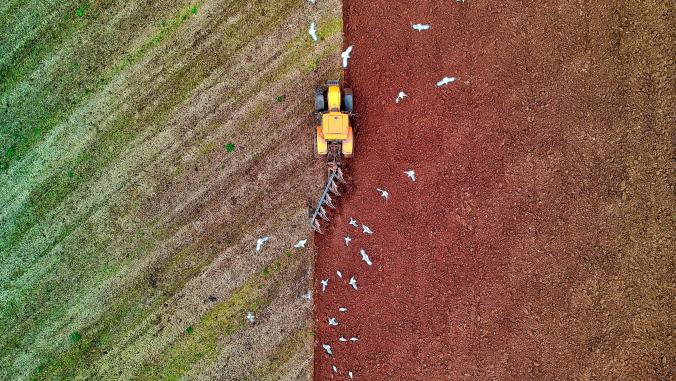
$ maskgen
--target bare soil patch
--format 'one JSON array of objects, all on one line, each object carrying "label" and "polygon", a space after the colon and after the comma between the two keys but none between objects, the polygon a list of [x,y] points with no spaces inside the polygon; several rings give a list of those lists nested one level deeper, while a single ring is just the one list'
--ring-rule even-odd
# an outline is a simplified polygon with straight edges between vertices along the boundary
[{"label": "bare soil patch", "polygon": [[[673,35],[669,27],[673,11],[665,2],[583,2],[579,3],[452,1],[394,2],[345,0],[345,46],[355,45],[346,81],[354,89],[358,131],[355,158],[347,172],[351,185],[326,235],[316,237],[315,310],[317,329],[314,366],[316,380],[331,379],[334,364],[344,378],[348,369],[360,380],[581,379],[670,379],[675,373],[673,305],[673,145]],[[347,224],[349,216],[369,225],[376,233],[368,237]],[[444,76],[457,76],[459,81],[438,89],[434,84]],[[357,255],[362,246],[375,263],[369,268]],[[413,32],[411,23],[431,24],[429,31]],[[344,281],[354,274],[360,287],[355,292]],[[391,199],[384,203],[375,188],[388,189]],[[413,168],[419,177],[414,184],[402,172]],[[340,343],[338,337],[359,336],[357,343]],[[402,89],[409,95],[401,104],[393,102]],[[324,354],[323,343],[332,344],[334,356]],[[329,277],[329,288],[322,294],[320,280]],[[338,327],[328,326],[327,317],[338,317]],[[346,249],[342,238],[348,233],[354,240]]]}]

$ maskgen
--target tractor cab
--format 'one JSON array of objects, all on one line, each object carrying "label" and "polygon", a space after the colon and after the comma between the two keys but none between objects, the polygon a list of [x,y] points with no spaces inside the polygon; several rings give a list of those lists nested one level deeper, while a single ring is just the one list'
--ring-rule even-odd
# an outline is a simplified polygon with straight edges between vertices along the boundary
[{"label": "tractor cab", "polygon": [[347,158],[353,156],[354,144],[354,140],[353,129],[350,118],[353,110],[353,103],[352,92],[349,88],[341,90],[339,80],[327,81],[327,88],[321,88],[316,91],[315,96],[315,110],[317,118],[316,135],[314,144],[315,150],[315,155],[327,155],[328,162],[338,162],[341,154]]}]

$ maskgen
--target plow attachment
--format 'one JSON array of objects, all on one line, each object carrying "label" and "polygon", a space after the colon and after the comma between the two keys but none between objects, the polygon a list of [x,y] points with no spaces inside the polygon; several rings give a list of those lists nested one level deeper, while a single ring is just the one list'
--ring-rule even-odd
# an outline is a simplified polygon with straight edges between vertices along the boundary
[{"label": "plow attachment", "polygon": [[322,194],[318,200],[316,205],[312,210],[310,214],[309,226],[318,233],[322,234],[321,228],[318,218],[328,222],[329,218],[326,214],[325,206],[335,209],[331,195],[339,196],[338,186],[337,182],[343,183],[345,182],[340,167],[335,166],[335,168],[329,170],[328,179]]}]

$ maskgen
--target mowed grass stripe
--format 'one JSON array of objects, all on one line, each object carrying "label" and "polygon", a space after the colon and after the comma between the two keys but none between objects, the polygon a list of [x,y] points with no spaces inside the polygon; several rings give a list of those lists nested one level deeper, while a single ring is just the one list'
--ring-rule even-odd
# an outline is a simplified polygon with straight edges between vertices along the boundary
[{"label": "mowed grass stripe", "polygon": [[249,378],[250,381],[274,381],[285,366],[299,350],[301,350],[312,337],[310,331],[306,330],[297,330],[294,332],[289,333],[281,343],[273,349],[269,359],[254,370],[252,377]]},{"label": "mowed grass stripe", "polygon": [[[18,212],[19,218],[7,217],[10,230],[1,229],[0,239],[0,254],[5,246],[13,246],[33,224],[44,219],[45,215],[62,203],[67,195],[80,186],[82,182],[95,178],[105,169],[105,163],[117,161],[121,151],[128,151],[129,147],[124,143],[133,141],[134,137],[144,132],[142,126],[163,126],[170,110],[184,100],[195,87],[199,77],[195,77],[190,81],[182,81],[183,78],[171,78],[168,85],[157,93],[169,95],[159,102],[158,107],[144,109],[143,117],[139,120],[133,119],[131,115],[123,115],[118,117],[107,130],[102,130],[102,135],[98,136],[93,146],[66,165],[65,170],[51,175],[40,186],[32,190],[30,198],[24,201],[23,209]],[[183,21],[184,17],[192,13],[193,5],[180,11],[174,19]],[[158,41],[158,35],[166,35],[165,31],[160,31],[157,35],[152,37],[150,41]],[[146,51],[149,45],[154,45],[158,42],[143,44],[142,50]],[[178,83],[181,88],[177,89],[168,88],[174,83]],[[104,78],[108,81],[114,76],[107,74]],[[134,58],[139,60],[140,54],[133,54]],[[185,77],[185,73],[178,73],[179,76]],[[69,178],[77,174],[75,179]]]},{"label": "mowed grass stripe", "polygon": [[[123,146],[123,141],[131,139],[134,128],[130,128],[129,136],[126,136],[124,130],[117,128],[111,129],[113,139],[108,138],[104,135],[94,147],[92,152],[86,152],[74,163],[70,167],[72,172],[76,180],[82,177],[87,178],[92,176],[86,176],[93,169],[102,167],[106,160],[111,161],[115,160],[117,156],[107,157],[110,153],[108,147],[116,147]],[[40,209],[47,211],[51,211],[62,199],[59,194],[51,189],[61,190],[63,194],[67,194],[77,186],[77,182],[60,173],[45,184],[50,188],[42,189],[37,189],[33,194],[42,195],[42,200],[56,200],[56,202],[50,203]],[[259,87],[251,91],[257,92],[266,83],[279,80],[279,77],[286,75],[297,62],[298,57],[302,50],[296,49],[291,49],[292,57],[284,61],[283,69],[273,71],[270,77],[266,77],[261,81],[259,81]],[[158,116],[157,111],[151,110],[151,115]],[[42,220],[45,216],[41,215],[35,219]],[[306,50],[303,54],[309,54]],[[100,146],[100,150],[95,148]],[[57,243],[61,241],[58,238]]]},{"label": "mowed grass stripe", "polygon": [[[93,264],[97,262],[92,260],[92,256],[84,256],[84,257],[80,255],[79,257],[84,259],[86,262],[81,264],[75,264],[69,261],[68,266],[72,268],[77,268],[82,274],[83,270],[86,270],[83,272],[94,271],[95,274],[96,269],[94,268],[90,269],[82,266],[86,266],[87,261]],[[74,282],[70,282],[65,285],[71,289],[78,289],[78,282],[76,281]],[[73,231],[73,227],[72,227],[65,230],[63,234],[67,236]],[[60,272],[62,271],[67,273],[70,272],[67,267],[62,269],[63,270],[55,269],[54,268],[54,272]],[[21,269],[20,272],[24,272],[26,268],[23,266],[14,266],[15,269]],[[66,290],[59,290],[59,294],[63,295],[67,293]],[[103,268],[107,271],[110,267],[107,263]],[[110,142],[104,140],[104,144],[110,145]],[[41,293],[39,288],[36,288],[36,293]],[[86,216],[80,218],[86,218],[89,216],[85,215]],[[77,170],[78,173],[83,171]],[[61,242],[61,240],[58,240],[57,243]],[[94,156],[98,156],[95,153]],[[114,141],[113,145],[116,143]],[[31,298],[26,298],[29,300]]]},{"label": "mowed grass stripe", "polygon": [[29,74],[42,64],[51,52],[58,47],[76,31],[83,23],[72,14],[76,1],[54,2],[20,2],[16,1],[0,16],[1,24],[9,27],[3,31],[0,43],[0,73],[0,95],[5,95],[9,92]]},{"label": "mowed grass stripe", "polygon": [[[81,41],[75,38],[58,52],[59,56],[52,57],[49,71],[43,71],[42,75],[23,84],[17,94],[12,94],[13,101],[10,109],[11,117],[3,123],[6,136],[10,136],[11,146],[7,149],[12,155],[0,155],[0,160],[6,160],[6,164],[14,163],[7,174],[0,170],[0,183],[15,184],[6,194],[0,196],[0,200],[16,196],[22,189],[28,174],[26,169],[34,168],[36,151],[33,146],[50,138],[49,132],[56,126],[67,122],[75,110],[91,106],[86,103],[94,94],[100,93],[113,78],[109,71],[105,73],[109,61],[114,62],[115,57],[124,51],[105,42],[119,37],[114,29],[107,28],[101,19],[102,26],[96,23],[96,27],[83,31]],[[189,7],[180,11],[172,18],[180,20],[193,7]],[[33,176],[34,181],[44,181],[43,177]],[[112,14],[107,22],[118,22]],[[9,134],[14,127],[22,129]],[[153,7],[140,13],[148,12],[152,13]],[[128,56],[119,60],[127,63]],[[146,25],[146,20],[143,20],[139,25]],[[94,128],[91,123],[84,128]],[[23,155],[29,151],[31,155]],[[94,107],[104,106],[99,104]]]},{"label": "mowed grass stripe", "polygon": [[[139,340],[139,351],[133,351],[134,362],[146,357],[149,350],[139,338],[145,334],[154,334],[157,328],[150,324],[148,319],[153,312],[179,290],[200,270],[210,262],[217,253],[214,247],[215,239],[211,238],[204,241],[197,241],[187,246],[171,257],[153,265],[157,286],[150,285],[145,277],[136,279],[123,291],[124,295],[110,296],[116,303],[108,308],[99,321],[93,322],[79,329],[82,338],[65,352],[56,356],[49,356],[48,361],[40,365],[34,375],[39,379],[71,379],[78,376],[87,376],[84,378],[100,378],[104,376],[98,373],[96,368],[86,366],[102,360],[101,355],[110,349],[110,345],[125,342],[129,348],[134,348]],[[263,218],[262,214],[256,216],[253,210],[257,209],[257,202],[252,202],[241,211],[238,218],[240,223],[234,226],[249,226],[254,222]],[[246,232],[241,228],[226,245],[237,243]],[[133,368],[136,366],[117,362],[112,369]],[[293,205],[279,211],[289,216],[295,212]],[[270,271],[280,266],[272,266],[278,259],[263,266]],[[254,273],[266,278],[270,273],[259,270]],[[290,184],[287,191],[291,192],[298,185]],[[287,178],[289,174],[281,173],[279,179]],[[284,223],[288,218],[281,218],[279,223]],[[108,358],[104,365],[111,366]],[[104,377],[112,377],[115,375],[108,373]],[[257,309],[255,305],[249,307]],[[155,352],[159,348],[152,348]]]},{"label": "mowed grass stripe", "polygon": [[225,302],[218,305],[201,318],[199,322],[192,326],[192,333],[180,336],[160,357],[150,362],[134,380],[176,380],[192,369],[195,364],[203,361],[207,362],[212,361],[217,357],[218,342],[222,341],[237,331],[245,327],[245,316],[247,311],[257,312],[267,306],[279,291],[279,286],[289,280],[290,275],[295,274],[299,269],[303,268],[304,262],[296,256],[288,256],[284,254],[274,261],[275,266],[266,266],[267,271],[251,278]]},{"label": "mowed grass stripe", "polygon": [[45,134],[68,115],[70,110],[92,92],[93,79],[106,67],[106,61],[114,55],[109,44],[105,40],[115,36],[104,27],[115,17],[107,12],[113,1],[85,7],[87,11],[85,16],[80,17],[75,14],[78,7],[75,3],[68,4],[58,3],[61,7],[49,7],[44,10],[47,21],[42,17],[37,18],[41,25],[26,25],[27,30],[20,34],[23,42],[14,54],[6,54],[4,65],[0,64],[0,104],[5,105],[4,112],[0,114],[0,138],[0,175],[9,169],[11,163],[25,157],[33,144],[45,138]]},{"label": "mowed grass stripe", "polygon": [[[130,305],[128,305],[121,309],[121,310],[125,310],[130,312],[134,311],[134,308],[128,308],[132,306]],[[69,232],[68,232],[64,238],[65,239],[69,237],[72,232],[73,231]],[[188,278],[194,274],[196,273],[189,273],[188,276]],[[147,303],[144,305],[149,306],[153,306],[153,304],[147,304]],[[79,224],[76,224],[75,229],[77,229]],[[142,321],[143,319],[142,315],[139,319]],[[112,161],[116,159],[112,158],[110,160]],[[105,270],[105,271],[109,271],[109,268]],[[112,314],[113,317],[117,315],[113,314]],[[85,221],[89,218],[88,217],[84,219],[86,220]],[[172,107],[177,107],[177,105],[176,105]],[[104,337],[108,337],[110,336],[105,336],[104,334]],[[77,172],[73,171],[75,172],[73,173],[79,173]],[[133,321],[134,321],[134,319],[130,320]],[[203,263],[207,263],[209,262],[205,262]],[[74,288],[78,288],[76,287],[74,286]],[[78,287],[81,286],[80,284]],[[63,242],[63,241],[64,240],[60,241]],[[102,204],[97,204],[100,205]]]},{"label": "mowed grass stripe", "polygon": [[[0,182],[21,184],[27,172],[20,167],[29,168],[33,165],[33,147],[36,143],[45,141],[54,127],[63,123],[68,123],[68,119],[77,108],[87,107],[87,101],[94,95],[104,90],[111,81],[132,63],[137,62],[151,47],[155,47],[181,25],[187,21],[186,15],[192,15],[193,6],[188,6],[178,10],[165,27],[158,24],[156,33],[136,51],[125,55],[124,48],[106,41],[120,38],[114,29],[108,28],[106,22],[110,23],[119,22],[112,14],[80,33],[83,37],[70,39],[54,57],[50,57],[48,69],[42,70],[41,75],[23,83],[20,89],[11,93],[11,101],[7,116],[3,122],[3,142],[6,146],[0,157],[0,164],[4,163],[4,170],[0,165]],[[154,8],[149,7],[131,18],[127,18],[125,24],[135,22],[141,25],[147,25],[147,20],[137,18],[148,13],[153,15]],[[0,200],[5,200],[18,194],[19,190],[10,188],[10,192],[0,196]],[[9,102],[0,98],[0,103]],[[29,151],[32,155],[23,155]],[[106,107],[100,104],[95,107]]]},{"label": "mowed grass stripe", "polygon": [[[153,101],[157,106],[153,108],[146,108],[139,121],[130,116],[123,116],[113,123],[114,130],[108,132],[113,141],[107,141],[105,135],[98,139],[92,152],[84,152],[68,166],[69,170],[75,173],[74,166],[83,165],[94,168],[105,168],[101,164],[107,160],[112,162],[120,152],[109,152],[111,147],[118,150],[127,149],[121,141],[131,141],[134,136],[148,132],[140,128],[144,126],[161,128],[166,121],[168,112],[185,100],[192,90],[205,79],[213,68],[220,65],[253,39],[256,35],[270,28],[290,12],[293,1],[277,3],[281,6],[269,9],[267,14],[275,17],[259,17],[252,20],[244,19],[226,28],[226,35],[238,37],[224,40],[222,44],[227,50],[213,58],[211,52],[202,53],[197,58],[197,62],[191,65],[185,65],[171,74],[157,89]],[[35,188],[29,199],[24,201],[25,208],[19,212],[19,218],[7,218],[9,230],[0,229],[0,241],[11,247],[35,223],[42,220],[46,214],[62,202],[67,195],[80,185],[78,181],[72,181],[64,177],[62,173],[55,173],[43,182],[40,188]],[[87,179],[96,178],[97,174],[88,172],[86,167],[79,178]],[[181,20],[191,12],[192,7],[181,11],[177,19]],[[263,8],[269,3],[259,1],[259,6]],[[238,35],[227,31],[240,31]],[[0,254],[4,247],[0,243]],[[156,40],[155,36],[150,40]]]}]

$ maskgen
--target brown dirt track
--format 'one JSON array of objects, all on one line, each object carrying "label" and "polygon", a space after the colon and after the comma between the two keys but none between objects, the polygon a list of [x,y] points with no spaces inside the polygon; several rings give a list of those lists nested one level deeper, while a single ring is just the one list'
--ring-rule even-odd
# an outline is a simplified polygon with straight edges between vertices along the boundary
[{"label": "brown dirt track", "polygon": [[[388,2],[344,0],[345,44],[355,46],[346,80],[356,93],[357,153],[348,170],[351,185],[326,235],[314,238],[318,248],[315,273],[317,335],[315,342],[315,380],[344,379],[349,368],[358,380],[669,379],[675,376],[673,255],[674,210],[673,127],[673,9],[665,2],[578,2],[467,1],[463,6],[451,1]],[[349,215],[370,226],[376,233],[368,238],[346,224]],[[353,291],[335,276],[335,270],[358,277],[359,291]],[[460,81],[440,89],[433,85],[444,76],[458,76]],[[363,246],[375,264],[368,269],[356,254]],[[416,22],[432,24],[432,29],[418,34],[409,27]],[[402,172],[414,168],[419,180],[411,184]],[[385,204],[374,188],[386,188],[392,196]],[[357,343],[338,343],[339,335],[360,337]],[[410,95],[400,105],[393,102],[400,89]],[[321,343],[332,343],[334,357],[324,354]],[[319,280],[331,279],[327,293],[320,292]],[[341,238],[348,232],[355,240],[346,249]],[[336,316],[341,325],[329,328],[326,317]],[[342,374],[333,377],[330,367],[335,364]],[[350,308],[348,313],[336,312],[341,305]]]}]

